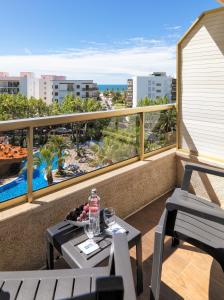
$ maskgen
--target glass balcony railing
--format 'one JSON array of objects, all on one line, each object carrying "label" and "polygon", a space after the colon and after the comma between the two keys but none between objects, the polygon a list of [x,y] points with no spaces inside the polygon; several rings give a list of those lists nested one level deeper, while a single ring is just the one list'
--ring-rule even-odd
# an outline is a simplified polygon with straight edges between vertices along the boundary
[{"label": "glass balcony railing", "polygon": [[151,112],[145,113],[144,124],[145,139],[144,146],[145,153],[147,153],[166,147],[175,143],[176,141],[176,110],[162,110],[164,111]]},{"label": "glass balcony railing", "polygon": [[175,146],[176,116],[174,105],[159,105],[154,106],[125,109],[113,111],[64,115],[34,119],[30,119],[6,121],[0,123],[0,206],[26,200],[31,201],[35,198],[105,172],[131,163],[144,158],[156,152]]}]

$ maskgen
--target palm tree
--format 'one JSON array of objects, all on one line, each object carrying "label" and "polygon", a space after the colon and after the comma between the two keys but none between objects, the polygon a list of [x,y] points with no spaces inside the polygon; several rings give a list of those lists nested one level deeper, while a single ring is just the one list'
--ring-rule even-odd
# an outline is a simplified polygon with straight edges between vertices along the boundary
[{"label": "palm tree", "polygon": [[[61,108],[62,113],[74,113],[78,112],[81,113],[88,112],[92,112],[102,110],[102,106],[100,102],[94,99],[88,98],[87,99],[75,98],[71,95],[67,95],[63,100]],[[88,125],[88,122],[85,122],[83,126],[83,122],[75,122],[77,123],[72,123],[72,132],[73,142],[75,141],[77,153],[77,156],[81,157],[82,156],[82,152],[80,149],[80,144],[81,130],[84,126],[84,132],[86,133]]]},{"label": "palm tree", "polygon": [[[91,148],[93,152],[94,152],[96,157],[93,163],[96,164],[103,166],[108,165],[122,161],[127,159],[136,155],[136,149],[135,145],[132,144],[121,140],[115,137],[109,136],[104,136],[102,145],[94,144]],[[125,134],[125,131],[122,133]]]},{"label": "palm tree", "polygon": [[174,108],[166,111],[161,111],[160,113],[160,117],[157,124],[156,125],[153,130],[153,132],[159,131],[159,132],[163,133],[172,132],[176,130],[176,109]]},{"label": "palm tree", "polygon": [[63,174],[63,164],[65,159],[66,153],[63,151],[69,148],[69,145],[65,138],[63,136],[55,135],[53,136],[51,136],[49,140],[49,145],[53,147],[54,151],[58,158],[57,165],[58,163],[58,172],[59,174]]},{"label": "palm tree", "polygon": [[44,165],[44,169],[46,176],[48,184],[49,185],[51,185],[53,182],[53,175],[52,173],[54,160],[55,156],[54,147],[51,145],[45,145],[39,149],[39,154],[34,156],[34,164],[35,166],[39,166],[42,164]]}]

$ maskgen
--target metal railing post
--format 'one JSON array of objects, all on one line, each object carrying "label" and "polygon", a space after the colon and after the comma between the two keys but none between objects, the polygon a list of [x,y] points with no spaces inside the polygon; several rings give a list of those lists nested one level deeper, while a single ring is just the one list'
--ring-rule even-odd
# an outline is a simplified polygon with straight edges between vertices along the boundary
[{"label": "metal railing post", "polygon": [[144,112],[141,112],[140,115],[140,137],[139,135],[140,141],[140,150],[139,152],[140,160],[144,160]]},{"label": "metal railing post", "polygon": [[31,203],[33,199],[33,188],[32,184],[33,176],[33,127],[29,127],[28,129],[27,140],[27,149],[28,153],[27,160],[27,192],[28,202],[30,202]]}]

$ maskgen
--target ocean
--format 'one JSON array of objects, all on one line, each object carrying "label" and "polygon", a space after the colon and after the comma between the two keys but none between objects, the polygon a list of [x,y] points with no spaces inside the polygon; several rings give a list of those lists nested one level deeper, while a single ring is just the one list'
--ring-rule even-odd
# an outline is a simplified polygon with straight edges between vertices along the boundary
[{"label": "ocean", "polygon": [[107,91],[105,90],[109,90],[120,91],[127,90],[127,85],[123,84],[104,84],[102,85],[98,85],[99,90],[102,92]]}]

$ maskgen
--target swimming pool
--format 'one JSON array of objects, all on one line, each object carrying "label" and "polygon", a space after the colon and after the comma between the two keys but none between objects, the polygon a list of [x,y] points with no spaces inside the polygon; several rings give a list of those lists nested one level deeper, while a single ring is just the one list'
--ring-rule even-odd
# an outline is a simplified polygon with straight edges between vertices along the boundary
[{"label": "swimming pool", "polygon": [[[25,159],[22,163],[22,168],[24,168],[24,170],[19,174],[17,178],[7,184],[0,186],[0,203],[18,197],[22,195],[27,194],[27,170],[23,167],[25,166],[27,161]],[[48,186],[47,180],[45,178],[44,170],[46,165],[47,164],[43,163],[38,166],[36,166],[33,172],[33,191],[35,191],[44,188]],[[89,147],[93,144],[103,145],[102,141],[98,141],[92,140],[84,143],[80,143],[80,146],[85,146]],[[53,167],[52,169],[53,171],[57,169],[57,163],[58,159],[56,155],[53,162]],[[35,155],[39,155],[38,151],[33,154]],[[101,166],[97,167],[95,168],[97,169],[103,167]]]},{"label": "swimming pool", "polygon": [[[7,184],[0,186],[0,203],[14,198],[23,195],[27,193],[27,172],[26,167],[19,175],[17,178]],[[48,186],[47,181],[44,175],[44,171],[46,164],[42,163],[34,169],[33,176],[33,191],[38,190]],[[53,162],[53,170],[57,169],[57,158],[55,155],[55,158]],[[22,164],[23,168],[26,164],[26,160],[25,159]]]}]

